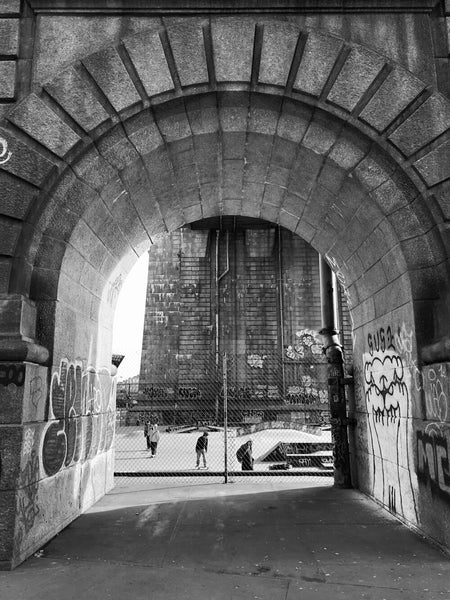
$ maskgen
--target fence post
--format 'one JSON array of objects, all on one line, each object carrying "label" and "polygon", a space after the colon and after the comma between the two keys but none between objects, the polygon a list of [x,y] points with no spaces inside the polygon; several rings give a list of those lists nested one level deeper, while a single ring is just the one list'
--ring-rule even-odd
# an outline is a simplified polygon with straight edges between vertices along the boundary
[{"label": "fence post", "polygon": [[228,399],[227,388],[227,356],[226,351],[223,356],[223,372],[224,408],[223,406],[224,412],[224,483],[228,483],[228,418],[228,408],[227,403]]}]

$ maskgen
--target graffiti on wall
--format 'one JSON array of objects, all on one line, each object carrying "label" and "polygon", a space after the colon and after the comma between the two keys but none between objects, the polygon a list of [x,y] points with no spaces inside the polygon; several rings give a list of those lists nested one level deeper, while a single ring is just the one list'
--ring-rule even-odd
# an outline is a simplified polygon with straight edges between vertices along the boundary
[{"label": "graffiti on wall", "polygon": [[402,498],[414,498],[411,470],[409,433],[411,410],[411,366],[402,346],[398,347],[398,334],[405,329],[400,327],[396,333],[389,325],[385,328],[381,327],[367,336],[368,351],[363,356],[365,401],[368,415],[368,428],[369,442],[372,446],[372,493],[394,512],[397,512],[407,517],[415,517],[415,506],[404,507]]},{"label": "graffiti on wall", "polygon": [[99,453],[109,450],[112,444],[115,418],[114,408],[115,388],[116,383],[107,370],[96,371],[92,368],[83,369],[81,362],[70,362],[62,360],[58,371],[54,373],[51,380],[47,418],[49,422],[42,445],[42,462],[45,473],[49,476],[55,474],[63,468],[79,462],[83,462]]},{"label": "graffiti on wall", "polygon": [[35,447],[35,431],[31,428],[26,428],[24,432],[23,451],[23,460],[24,466],[20,474],[19,481],[16,509],[17,519],[17,530],[16,534],[19,547],[33,526],[40,512],[38,497],[39,475],[39,456]]},{"label": "graffiti on wall", "polygon": [[6,140],[2,137],[0,137],[0,164],[5,164],[11,159],[12,153],[12,152],[8,150],[8,144]]},{"label": "graffiti on wall", "polygon": [[293,360],[300,360],[311,354],[316,355],[321,355],[323,346],[317,332],[308,329],[304,329],[296,332],[296,340],[293,345],[289,345],[286,349],[286,356]]},{"label": "graffiti on wall", "polygon": [[416,433],[417,470],[418,480],[422,485],[429,486],[432,494],[439,497],[447,502],[450,502],[450,464],[449,441],[449,368],[447,364],[423,367],[423,382],[425,401],[425,412],[426,424],[425,429]]}]

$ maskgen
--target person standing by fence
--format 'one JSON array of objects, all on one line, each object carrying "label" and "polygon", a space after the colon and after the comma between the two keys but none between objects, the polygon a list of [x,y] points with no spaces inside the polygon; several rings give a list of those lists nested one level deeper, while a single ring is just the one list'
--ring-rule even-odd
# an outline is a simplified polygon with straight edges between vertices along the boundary
[{"label": "person standing by fence", "polygon": [[149,439],[151,454],[151,458],[153,458],[156,454],[158,443],[160,439],[160,433],[158,429],[158,425],[154,424],[153,426],[152,424],[149,434]]},{"label": "person standing by fence", "polygon": [[202,436],[197,439],[196,447],[195,447],[197,459],[196,462],[196,468],[199,469],[200,467],[200,459],[203,458],[203,468],[207,468],[206,458],[206,454],[208,446],[208,433],[204,432]]}]

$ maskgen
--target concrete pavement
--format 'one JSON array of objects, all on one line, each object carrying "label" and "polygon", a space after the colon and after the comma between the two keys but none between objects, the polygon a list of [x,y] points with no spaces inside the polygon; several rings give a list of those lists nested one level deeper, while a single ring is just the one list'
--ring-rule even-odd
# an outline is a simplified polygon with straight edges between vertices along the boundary
[{"label": "concrete pavement", "polygon": [[223,484],[200,479],[193,486],[186,481],[158,480],[136,488],[118,487],[45,546],[41,551],[11,572],[0,572],[0,600],[73,600],[78,599],[147,600],[333,600],[339,599],[396,600],[450,600],[450,558],[402,525],[392,516],[355,490],[338,490],[326,485],[272,478]]}]

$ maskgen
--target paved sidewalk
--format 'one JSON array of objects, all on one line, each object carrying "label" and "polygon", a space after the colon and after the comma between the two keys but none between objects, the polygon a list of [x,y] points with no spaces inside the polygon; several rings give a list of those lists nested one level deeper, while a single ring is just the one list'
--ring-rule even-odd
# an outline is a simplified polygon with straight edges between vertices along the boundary
[{"label": "paved sidewalk", "polygon": [[190,486],[168,481],[152,484],[143,489],[117,488],[55,538],[41,551],[11,572],[0,572],[0,600],[78,600],[82,599],[143,600],[332,600],[340,599],[395,600],[450,600],[450,559],[404,526],[378,506],[354,490],[338,490],[326,485],[319,486],[278,481],[264,482],[209,483],[205,480]]}]

